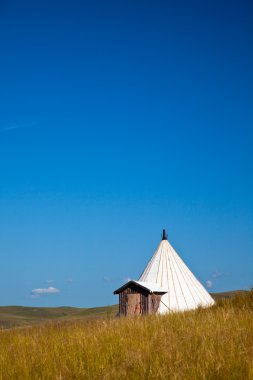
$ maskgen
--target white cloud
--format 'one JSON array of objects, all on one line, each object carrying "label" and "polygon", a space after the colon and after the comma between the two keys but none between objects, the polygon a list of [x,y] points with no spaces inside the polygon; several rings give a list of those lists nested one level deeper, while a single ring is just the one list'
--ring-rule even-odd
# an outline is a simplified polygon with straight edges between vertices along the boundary
[{"label": "white cloud", "polygon": [[124,282],[128,282],[130,280],[129,277],[123,278],[115,276],[110,276],[104,275],[102,279],[104,282],[109,284],[110,283],[120,282],[120,283]]},{"label": "white cloud", "polygon": [[18,125],[10,125],[8,126],[7,126],[0,128],[1,133],[2,132],[14,130],[20,128],[20,126]]},{"label": "white cloud", "polygon": [[68,283],[72,283],[75,281],[70,277],[69,277],[65,279],[65,282]]},{"label": "white cloud", "polygon": [[207,280],[206,282],[206,286],[207,288],[211,288],[212,286],[213,285],[211,280]]},{"label": "white cloud", "polygon": [[0,126],[0,132],[6,132],[22,128],[31,127],[33,127],[37,125],[37,123],[35,122],[28,122],[26,123],[21,123],[23,124],[17,123],[11,124],[3,126]]},{"label": "white cloud", "polygon": [[223,276],[223,273],[222,273],[217,270],[214,272],[213,271],[212,278],[216,278],[214,279],[219,278]]},{"label": "white cloud", "polygon": [[32,290],[31,293],[31,298],[37,298],[41,296],[51,294],[55,294],[60,292],[60,290],[54,287],[50,286],[46,288],[37,288]]},{"label": "white cloud", "polygon": [[228,273],[221,272],[217,270],[213,272],[212,277],[212,278],[217,279],[222,278],[228,276]]}]

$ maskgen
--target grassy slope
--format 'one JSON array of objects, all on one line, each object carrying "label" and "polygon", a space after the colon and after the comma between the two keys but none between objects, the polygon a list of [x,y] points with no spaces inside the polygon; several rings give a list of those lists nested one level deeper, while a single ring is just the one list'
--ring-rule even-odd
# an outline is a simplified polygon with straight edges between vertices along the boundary
[{"label": "grassy slope", "polygon": [[11,306],[0,307],[0,328],[8,328],[18,326],[32,325],[49,321],[53,321],[60,320],[64,321],[78,319],[97,318],[114,316],[117,312],[118,308],[117,304],[112,306],[91,308],[83,308],[61,307],[52,308],[42,307],[33,307]]},{"label": "grassy slope", "polygon": [[[90,308],[84,308],[62,307],[53,308],[41,307],[33,307],[11,306],[0,307],[0,328],[9,328],[17,326],[23,326],[32,325],[49,321],[53,321],[60,320],[64,321],[78,319],[96,318],[107,317],[115,316],[118,311],[118,305],[111,305],[113,306]],[[243,291],[231,291],[233,292],[217,293],[212,294],[214,299],[229,298]]]},{"label": "grassy slope", "polygon": [[239,295],[247,293],[247,291],[245,290],[236,290],[232,291],[217,293],[210,293],[211,295],[215,300],[216,301],[223,299],[228,299],[236,296]]},{"label": "grassy slope", "polygon": [[222,299],[210,308],[161,316],[152,316],[129,318],[109,318],[67,321],[41,325],[0,331],[0,380],[27,380],[52,379],[65,380],[106,379],[110,380],[169,379],[197,379],[216,380],[227,379],[232,380],[253,379],[253,291],[241,293],[229,299]]}]

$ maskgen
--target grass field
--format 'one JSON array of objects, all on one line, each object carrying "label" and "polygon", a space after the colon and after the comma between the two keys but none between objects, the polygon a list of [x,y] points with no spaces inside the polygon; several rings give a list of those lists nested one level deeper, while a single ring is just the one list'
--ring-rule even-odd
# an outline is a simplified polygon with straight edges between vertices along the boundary
[{"label": "grass field", "polygon": [[253,291],[237,294],[232,298],[222,299],[211,308],[182,313],[177,313],[164,316],[152,316],[129,318],[112,318],[109,313],[100,318],[91,319],[89,318],[81,319],[71,316],[72,320],[51,322],[34,326],[9,329],[3,329],[0,333],[0,380],[54,379],[58,380],[87,379],[210,379],[253,379]]}]

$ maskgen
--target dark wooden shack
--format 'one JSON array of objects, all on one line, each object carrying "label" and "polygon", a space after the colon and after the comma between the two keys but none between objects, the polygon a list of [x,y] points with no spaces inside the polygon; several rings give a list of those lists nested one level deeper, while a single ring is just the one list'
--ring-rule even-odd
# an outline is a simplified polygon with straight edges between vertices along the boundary
[{"label": "dark wooden shack", "polygon": [[163,289],[155,284],[151,284],[132,280],[128,282],[118,289],[114,291],[114,294],[119,294],[119,316],[130,316],[150,314],[154,314],[157,312],[161,299],[162,295],[168,292]]}]

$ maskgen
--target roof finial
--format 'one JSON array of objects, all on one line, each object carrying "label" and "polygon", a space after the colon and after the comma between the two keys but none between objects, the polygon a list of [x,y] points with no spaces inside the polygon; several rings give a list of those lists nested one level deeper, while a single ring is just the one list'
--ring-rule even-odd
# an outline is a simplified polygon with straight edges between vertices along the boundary
[{"label": "roof finial", "polygon": [[163,229],[162,240],[167,240],[167,234],[165,229]]}]

